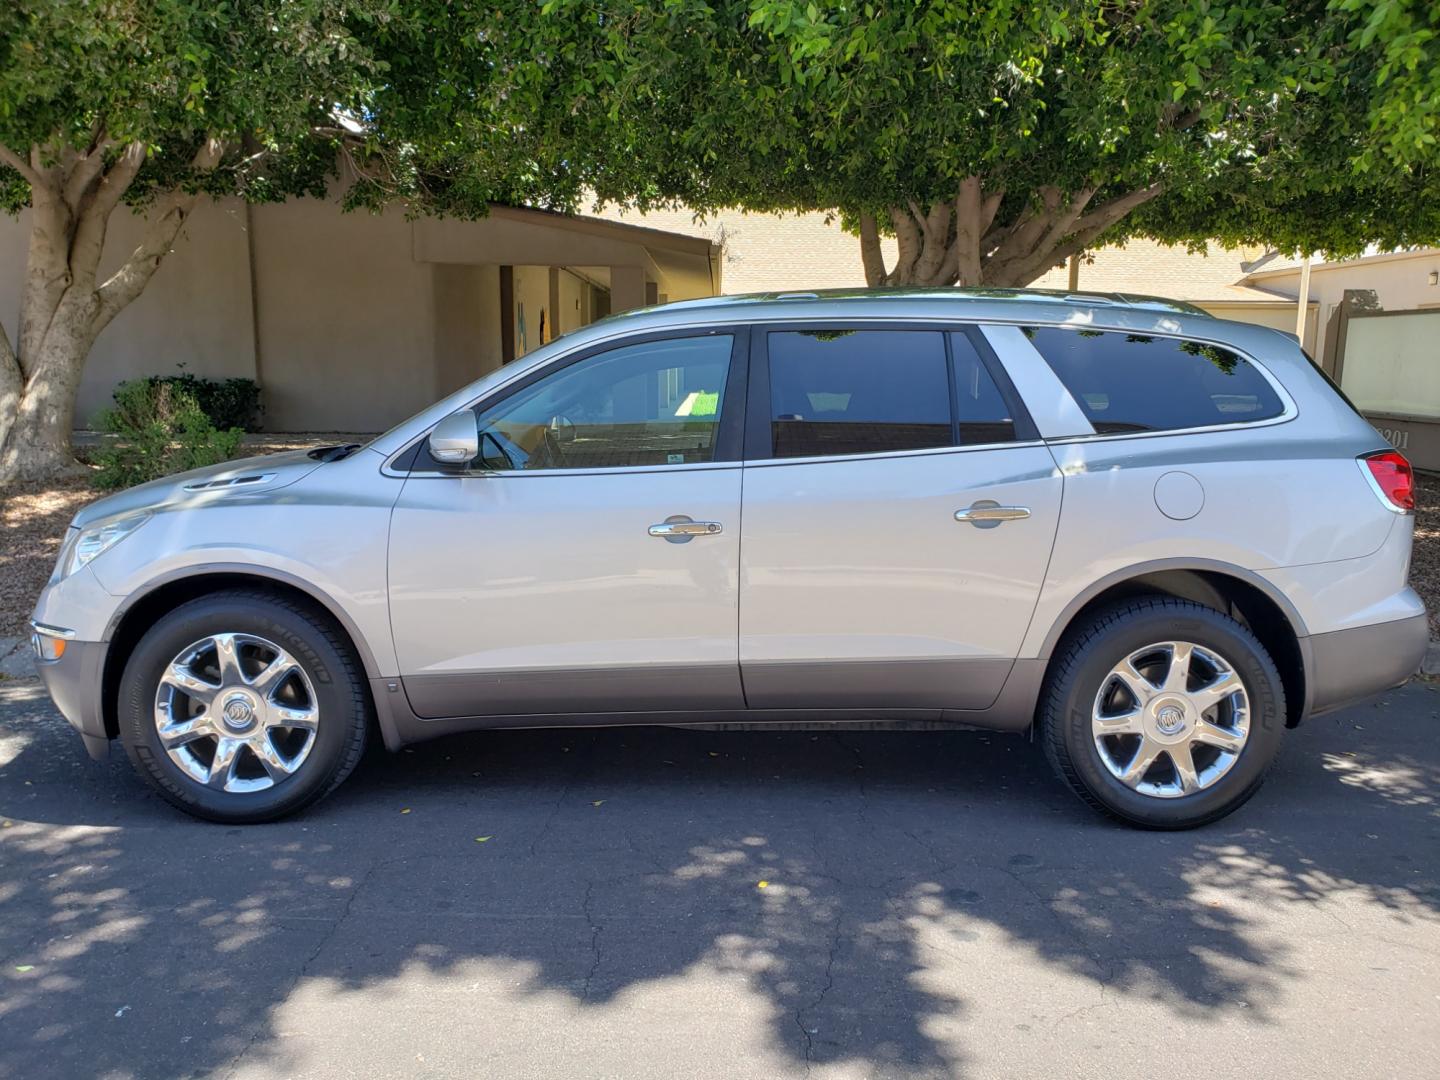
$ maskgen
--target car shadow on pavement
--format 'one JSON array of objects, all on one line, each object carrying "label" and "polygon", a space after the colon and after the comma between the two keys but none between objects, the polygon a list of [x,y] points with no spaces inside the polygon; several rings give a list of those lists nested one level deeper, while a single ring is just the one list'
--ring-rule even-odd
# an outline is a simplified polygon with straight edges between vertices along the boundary
[{"label": "car shadow on pavement", "polygon": [[1440,924],[1440,746],[1432,736],[1435,692],[1420,686],[1396,695],[1407,718],[1389,723],[1384,705],[1320,719],[1294,737],[1264,792],[1230,820],[1188,834],[1140,833],[1098,819],[1058,786],[1035,747],[1021,737],[963,733],[704,732],[669,729],[512,732],[456,737],[367,761],[343,789],[296,820],[235,829],[184,819],[141,787],[119,752],[95,767],[42,701],[8,705],[0,729],[0,1024],[0,1075],[323,1074],[360,1052],[386,1073],[409,1061],[417,1072],[511,1075],[551,1059],[554,1075],[623,1074],[636,1054],[658,1053],[676,1075],[962,1075],[1002,1044],[1063,1047],[1067,1029],[1119,1006],[1142,1005],[1177,1025],[1232,1018],[1263,1031],[1298,993],[1303,972],[1286,919],[1312,934],[1343,933],[1352,905],[1379,906],[1398,923]]}]

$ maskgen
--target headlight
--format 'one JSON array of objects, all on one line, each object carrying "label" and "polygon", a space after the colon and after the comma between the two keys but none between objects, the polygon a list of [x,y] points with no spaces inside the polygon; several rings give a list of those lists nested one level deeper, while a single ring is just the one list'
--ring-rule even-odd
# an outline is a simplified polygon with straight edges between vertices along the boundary
[{"label": "headlight", "polygon": [[153,515],[148,510],[104,521],[81,530],[71,530],[62,548],[53,580],[59,581],[85,566],[101,554],[119,542],[147,521]]}]

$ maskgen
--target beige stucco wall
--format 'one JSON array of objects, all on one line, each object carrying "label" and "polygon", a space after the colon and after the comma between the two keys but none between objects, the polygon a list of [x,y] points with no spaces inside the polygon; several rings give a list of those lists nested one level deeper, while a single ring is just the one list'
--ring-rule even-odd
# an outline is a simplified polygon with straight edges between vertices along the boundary
[{"label": "beige stucco wall", "polygon": [[559,277],[560,309],[555,313],[557,333],[566,333],[578,328],[586,323],[584,312],[584,293],[587,286],[578,277],[567,271],[561,271]]},{"label": "beige stucco wall", "polygon": [[[858,237],[843,230],[837,219],[824,213],[774,214],[722,210],[700,220],[688,209],[642,212],[611,207],[592,211],[605,219],[706,238],[724,244],[722,284],[724,294],[833,288],[864,288],[866,284]],[[894,264],[895,240],[887,237],[881,242],[888,265]]]},{"label": "beige stucco wall", "polygon": [[[1220,302],[1199,301],[1196,305],[1218,317],[1273,328],[1294,336],[1296,329],[1296,308],[1292,306],[1279,307],[1245,303],[1228,304]],[[1318,314],[1318,306],[1312,304],[1307,315],[1305,342],[1308,348],[1315,339]]]},{"label": "beige stucco wall", "polygon": [[493,266],[433,265],[433,314],[435,329],[435,392],[437,396],[447,394],[500,366],[501,356],[498,268]]},{"label": "beige stucco wall", "polygon": [[[634,272],[631,304],[642,304],[647,274],[691,296],[711,281],[707,248],[688,242],[680,252],[665,248],[665,240],[530,212],[498,212],[481,222],[407,221],[402,212],[343,214],[335,200],[304,200],[248,208],[236,199],[199,205],[150,285],[101,335],[86,367],[76,417],[82,425],[107,404],[118,381],[185,370],[201,377],[256,377],[263,387],[264,427],[272,431],[325,430],[364,432],[384,429],[501,364],[500,263],[515,264],[516,302],[525,306],[525,352],[540,346],[540,311],[546,311],[549,337],[577,327],[594,318],[594,290],[569,271],[559,273],[557,299],[550,295],[550,264],[557,259],[577,266],[598,263],[602,274]],[[0,218],[0,321],[14,340],[24,276],[29,217]],[[124,213],[112,224],[105,269],[118,266],[137,241],[143,222]]]},{"label": "beige stucco wall", "polygon": [[[1384,310],[1404,310],[1440,307],[1440,284],[1430,285],[1428,276],[1433,272],[1440,276],[1440,248],[1423,252],[1398,256],[1380,256],[1338,263],[1313,265],[1310,282],[1310,299],[1320,305],[1316,341],[1312,354],[1319,358],[1325,354],[1330,320],[1342,301],[1345,290],[1373,290]],[[1301,271],[1297,268],[1273,274],[1257,273],[1252,280],[1265,289],[1298,297]]]},{"label": "beige stucco wall", "polygon": [[[201,204],[187,222],[173,249],[140,299],[121,312],[99,337],[89,359],[78,396],[76,421],[83,426],[111,402],[113,387],[121,381],[145,375],[175,373],[183,362],[185,371],[203,377],[255,377],[253,318],[245,205],[235,199]],[[15,344],[30,224],[28,210],[13,218],[0,214],[0,321]],[[111,223],[101,275],[113,273],[138,243],[143,222],[132,215],[121,212]]]},{"label": "beige stucco wall", "polygon": [[307,200],[254,208],[256,301],[260,324],[259,355],[266,402],[266,426],[273,430],[380,430],[431,403],[437,396],[432,267],[412,260],[410,224],[399,210],[379,215],[341,213],[338,208]]}]

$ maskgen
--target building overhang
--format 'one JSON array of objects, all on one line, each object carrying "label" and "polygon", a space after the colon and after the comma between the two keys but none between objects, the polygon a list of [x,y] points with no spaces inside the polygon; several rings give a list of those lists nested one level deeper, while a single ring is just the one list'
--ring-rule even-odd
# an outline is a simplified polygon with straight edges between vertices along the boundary
[{"label": "building overhang", "polygon": [[417,262],[470,265],[533,265],[587,268],[595,278],[597,270],[612,268],[639,268],[670,301],[716,295],[720,290],[720,246],[705,238],[599,219],[520,207],[492,206],[487,216],[480,219],[423,218],[412,222],[412,255]]}]

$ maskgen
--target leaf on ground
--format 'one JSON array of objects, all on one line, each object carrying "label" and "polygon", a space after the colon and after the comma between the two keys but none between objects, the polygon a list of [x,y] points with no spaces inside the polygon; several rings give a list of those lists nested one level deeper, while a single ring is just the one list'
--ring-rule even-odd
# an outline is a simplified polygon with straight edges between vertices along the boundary
[{"label": "leaf on ground", "polygon": [[766,889],[770,883],[766,880],[762,880],[757,883],[757,888],[762,889]]},{"label": "leaf on ground", "polygon": [[597,807],[601,807],[606,800],[592,800],[592,806]]},{"label": "leaf on ground", "polygon": [[409,814],[412,812],[411,808],[403,808],[400,812],[402,815]]},{"label": "leaf on ground", "polygon": [[475,838],[475,842],[480,843],[484,843],[488,841],[494,837],[491,835],[487,835],[485,836],[479,836]]},{"label": "leaf on ground", "polygon": [[20,973],[25,973],[33,970],[33,965],[27,965],[16,965],[15,970]]}]

